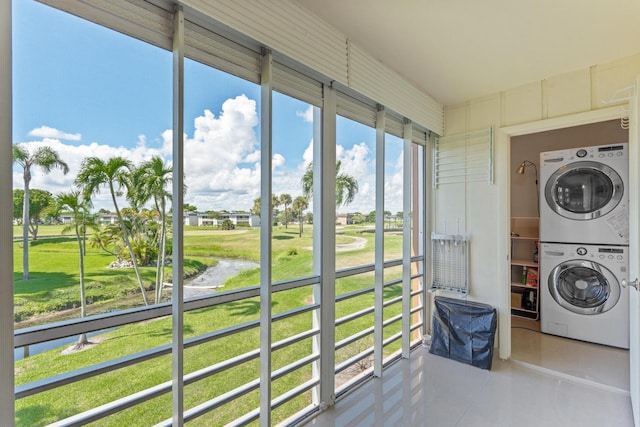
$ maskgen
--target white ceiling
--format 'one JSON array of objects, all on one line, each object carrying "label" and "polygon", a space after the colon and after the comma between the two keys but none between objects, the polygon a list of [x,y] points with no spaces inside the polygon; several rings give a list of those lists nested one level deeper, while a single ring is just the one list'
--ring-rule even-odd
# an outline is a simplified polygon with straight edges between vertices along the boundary
[{"label": "white ceiling", "polygon": [[426,91],[444,105],[450,105],[544,79],[556,75],[627,57],[640,52],[640,0],[368,0],[294,0],[343,33],[352,41]]}]

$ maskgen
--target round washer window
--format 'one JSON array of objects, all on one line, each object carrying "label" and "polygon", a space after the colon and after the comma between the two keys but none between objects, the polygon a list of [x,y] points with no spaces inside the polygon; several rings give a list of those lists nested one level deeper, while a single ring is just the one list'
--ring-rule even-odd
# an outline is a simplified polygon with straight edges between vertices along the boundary
[{"label": "round washer window", "polygon": [[560,168],[548,179],[545,188],[545,199],[552,210],[564,217],[576,220],[587,220],[597,218],[610,212],[618,205],[624,192],[623,183],[618,173],[608,166],[600,163],[589,161],[571,163]]},{"label": "round washer window", "polygon": [[555,267],[550,274],[548,284],[550,292],[556,302],[563,307],[573,312],[581,314],[598,314],[606,312],[615,306],[620,296],[620,286],[611,271],[597,263],[579,260],[565,262]]}]

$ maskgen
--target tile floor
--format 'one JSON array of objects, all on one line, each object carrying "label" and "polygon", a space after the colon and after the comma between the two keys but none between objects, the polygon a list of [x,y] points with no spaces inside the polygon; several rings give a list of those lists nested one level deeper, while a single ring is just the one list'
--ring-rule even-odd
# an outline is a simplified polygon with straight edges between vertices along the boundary
[{"label": "tile floor", "polygon": [[617,391],[628,393],[629,389],[629,354],[627,350],[595,344],[539,333],[539,322],[512,318],[512,351],[511,360],[546,370],[551,370],[557,375],[565,375],[586,383]]},{"label": "tile floor", "polygon": [[[526,361],[501,360],[495,356],[491,372],[430,354],[424,346],[416,349],[409,360],[401,360],[386,370],[383,378],[370,381],[345,396],[331,408],[309,421],[306,426],[368,427],[373,426],[497,427],[558,426],[572,427],[609,426],[624,427],[633,425],[630,401],[628,394],[628,383],[604,370],[595,373],[588,367],[605,364],[598,361],[600,357],[606,358],[611,353],[587,354],[594,350],[582,346],[580,342],[557,338],[526,330],[514,329],[513,346],[518,352],[533,348],[536,340],[541,340],[544,348]],[[617,358],[627,352],[620,350],[612,352]],[[551,374],[551,369],[564,369],[562,374]],[[596,350],[617,350],[605,348]]]}]

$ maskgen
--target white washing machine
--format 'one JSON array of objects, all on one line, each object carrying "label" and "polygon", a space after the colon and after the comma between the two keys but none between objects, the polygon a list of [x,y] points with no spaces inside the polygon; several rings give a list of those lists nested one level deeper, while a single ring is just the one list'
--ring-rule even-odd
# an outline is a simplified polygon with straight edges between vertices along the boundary
[{"label": "white washing machine", "polygon": [[540,153],[540,240],[545,242],[608,244],[628,245],[629,240],[628,223],[628,143],[605,145]]},{"label": "white washing machine", "polygon": [[629,348],[629,302],[628,289],[621,286],[621,280],[627,277],[628,263],[628,247],[599,245],[540,243],[540,283],[541,331],[545,333],[622,348]]}]

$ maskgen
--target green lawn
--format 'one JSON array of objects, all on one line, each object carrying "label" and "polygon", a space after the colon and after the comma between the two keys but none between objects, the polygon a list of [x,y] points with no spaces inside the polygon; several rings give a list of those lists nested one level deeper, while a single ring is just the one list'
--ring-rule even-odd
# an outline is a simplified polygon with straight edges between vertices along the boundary
[{"label": "green lawn", "polygon": [[[17,425],[43,425],[170,380],[171,376],[171,356],[167,355],[133,366],[16,401]],[[67,236],[33,242],[30,248],[32,281],[21,281],[21,242],[16,243],[15,288],[16,310],[25,317],[65,308],[79,301],[77,254],[74,240]],[[22,384],[171,343],[171,318],[165,318],[123,327],[99,336],[97,346],[81,352],[62,354],[60,349],[47,352],[16,362],[16,384]],[[185,261],[194,271],[215,262],[215,257],[235,257],[259,261],[259,229],[223,231],[186,227],[185,232]],[[113,270],[105,267],[113,258],[92,249],[86,257],[87,287],[93,313],[103,308],[140,305],[142,300],[131,269]],[[301,239],[296,228],[275,227],[273,238],[273,280],[277,281],[309,275],[312,271],[312,230],[307,226]],[[255,298],[185,313],[185,339],[259,319],[259,300]],[[185,374],[259,348],[259,330],[254,329],[185,350]],[[259,377],[259,359],[249,362],[185,387],[185,409],[194,406]],[[171,417],[171,396],[167,394],[104,419],[94,425],[146,425]],[[203,426],[223,424],[258,406],[259,398],[257,390],[190,423]],[[339,244],[352,242],[354,237],[364,237],[367,241],[366,248],[338,254],[337,265],[354,266],[372,262],[374,234],[345,228],[337,238]],[[280,313],[308,304],[311,293],[311,286],[273,294],[273,313]],[[306,313],[273,324],[273,340],[277,341],[312,328],[311,315]],[[309,339],[273,353],[273,368],[277,369],[311,353],[311,343]],[[273,397],[303,383],[311,376],[310,367],[305,367],[273,382]],[[373,285],[373,272],[339,280],[337,284],[338,294]],[[336,309],[338,317],[373,305],[373,294],[368,294],[339,303]],[[224,291],[259,284],[259,268],[242,273],[226,282]],[[274,411],[274,423],[309,405],[310,393],[306,394]],[[348,323],[336,330],[338,340],[372,325],[373,314]],[[401,235],[385,235],[385,253],[400,257]],[[353,356],[362,343],[337,354],[338,361]],[[145,283],[153,281],[154,267],[144,267],[143,272]],[[400,284],[385,291],[385,299],[400,295]],[[397,305],[385,309],[385,319],[398,314],[401,307]],[[385,329],[385,337],[400,331],[398,324]],[[390,275],[399,277],[399,269],[394,268]]]}]

